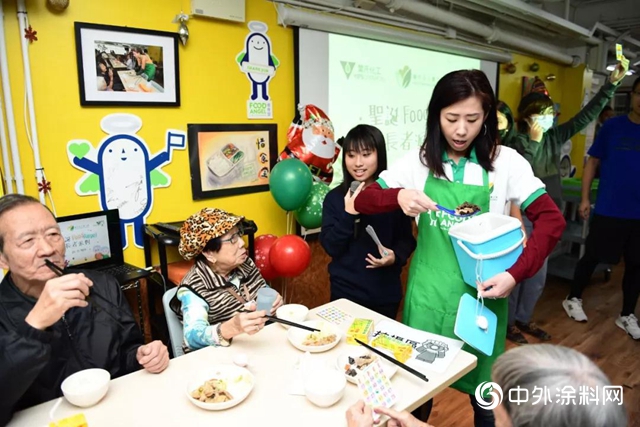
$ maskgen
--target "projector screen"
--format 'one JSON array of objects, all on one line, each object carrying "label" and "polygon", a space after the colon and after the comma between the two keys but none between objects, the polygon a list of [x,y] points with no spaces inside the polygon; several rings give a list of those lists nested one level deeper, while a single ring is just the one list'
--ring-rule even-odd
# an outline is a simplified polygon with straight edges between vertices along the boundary
[{"label": "projector screen", "polygon": [[[441,77],[451,71],[462,69],[480,69],[486,73],[495,91],[497,87],[498,64],[494,62],[372,40],[299,28],[297,58],[297,95],[300,105],[313,104],[326,111],[334,126],[336,139],[345,135],[353,127],[359,124],[368,124],[378,127],[385,136],[389,166],[409,150],[422,144],[426,127],[426,112],[433,88]],[[342,152],[334,165],[332,188],[342,182]]]}]

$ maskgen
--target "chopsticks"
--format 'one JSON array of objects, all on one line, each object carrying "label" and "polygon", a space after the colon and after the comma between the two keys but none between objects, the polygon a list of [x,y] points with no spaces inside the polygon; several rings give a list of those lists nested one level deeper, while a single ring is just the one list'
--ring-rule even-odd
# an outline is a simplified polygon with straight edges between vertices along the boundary
[{"label": "chopsticks", "polygon": [[[101,310],[115,321],[120,327],[124,329],[124,325],[114,316],[110,313],[103,307],[94,300],[91,300],[90,296],[86,296],[86,302],[92,302],[97,309]],[[48,259],[44,260],[46,266],[59,276],[67,274],[66,272]],[[120,310],[120,308],[94,290],[95,289],[90,290],[91,295],[95,296],[102,300],[106,302],[113,307]]]},{"label": "chopsticks", "polygon": [[[303,325],[293,322],[269,315],[265,315],[264,317],[275,322],[277,322],[288,325],[292,327],[295,327],[313,332],[320,332],[320,330],[318,329]],[[251,311],[243,309],[238,312],[247,313],[251,312]]]},{"label": "chopsticks", "polygon": [[294,327],[307,330],[313,332],[320,332],[320,330],[318,329],[303,325],[283,319],[273,316],[267,315],[263,316],[275,322],[277,322]]},{"label": "chopsticks", "polygon": [[361,345],[392,363],[412,374],[416,376],[426,382],[430,381],[425,375],[410,367],[390,356],[365,343],[360,340],[356,338],[355,341]]}]

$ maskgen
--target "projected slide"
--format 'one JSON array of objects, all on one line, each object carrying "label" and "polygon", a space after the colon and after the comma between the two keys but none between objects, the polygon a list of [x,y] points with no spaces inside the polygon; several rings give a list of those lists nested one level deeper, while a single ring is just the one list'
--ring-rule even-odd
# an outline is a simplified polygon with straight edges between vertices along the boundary
[{"label": "projected slide", "polygon": [[[333,34],[329,34],[329,115],[336,129],[336,135],[345,135],[351,127],[359,123],[365,123],[379,127],[385,136],[389,164],[412,148],[419,147],[423,141],[426,124],[426,110],[433,89],[440,77],[453,70],[480,68],[480,60],[451,55],[414,48]],[[342,182],[342,167],[336,167],[333,181]]]},{"label": "projected slide", "polygon": [[[344,136],[353,126],[362,123],[378,126],[385,136],[389,165],[409,150],[421,146],[426,126],[426,111],[434,86],[441,77],[451,71],[462,69],[483,69],[489,76],[490,81],[495,84],[496,63],[422,49],[340,35],[301,29],[300,42],[301,55],[300,60],[300,100],[303,104],[312,103],[324,108],[334,124],[336,137]],[[341,156],[335,164],[334,178],[331,187],[338,185],[342,180]]]}]

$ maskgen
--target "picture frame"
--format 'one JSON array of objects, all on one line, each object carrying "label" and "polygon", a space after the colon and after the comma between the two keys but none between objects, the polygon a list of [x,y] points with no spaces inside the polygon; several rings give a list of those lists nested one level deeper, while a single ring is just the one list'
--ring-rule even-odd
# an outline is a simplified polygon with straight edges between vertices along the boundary
[{"label": "picture frame", "polygon": [[74,22],[80,101],[81,106],[180,106],[180,91],[178,41],[178,33],[80,22]]},{"label": "picture frame", "polygon": [[277,124],[188,124],[188,146],[193,200],[198,200],[268,191],[270,174],[276,163],[278,155],[277,132]]}]

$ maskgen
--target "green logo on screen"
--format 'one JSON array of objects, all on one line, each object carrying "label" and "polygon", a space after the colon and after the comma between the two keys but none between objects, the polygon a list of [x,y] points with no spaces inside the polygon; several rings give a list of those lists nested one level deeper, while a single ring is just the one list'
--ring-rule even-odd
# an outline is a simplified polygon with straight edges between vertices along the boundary
[{"label": "green logo on screen", "polygon": [[411,81],[412,75],[411,69],[407,66],[404,66],[403,68],[397,71],[396,76],[397,81],[400,86],[404,88],[408,87]]},{"label": "green logo on screen", "polygon": [[340,61],[342,66],[342,68],[345,74],[347,79],[349,79],[350,75],[352,74],[353,70],[355,67],[355,62]]}]

